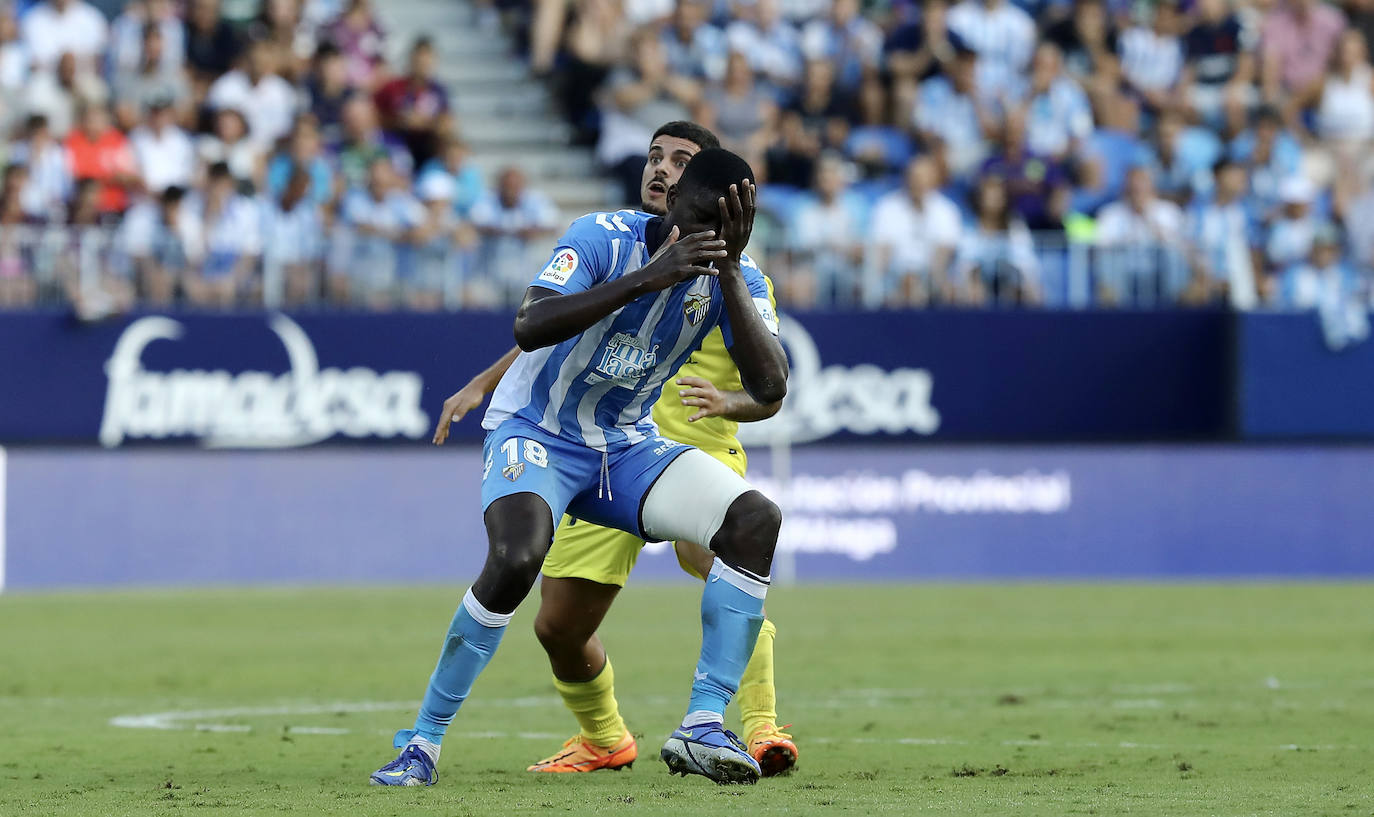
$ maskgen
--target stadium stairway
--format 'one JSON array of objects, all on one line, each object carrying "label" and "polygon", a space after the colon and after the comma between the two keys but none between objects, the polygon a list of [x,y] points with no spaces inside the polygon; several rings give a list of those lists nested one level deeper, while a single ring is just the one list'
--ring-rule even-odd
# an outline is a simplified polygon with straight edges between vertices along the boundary
[{"label": "stadium stairway", "polygon": [[569,129],[555,109],[547,86],[531,76],[524,61],[516,57],[509,37],[498,29],[481,25],[472,4],[466,0],[400,0],[374,5],[388,33],[388,57],[399,70],[404,67],[409,47],[420,34],[431,36],[440,57],[439,81],[447,87],[463,136],[471,145],[474,159],[491,185],[502,168],[513,165],[524,170],[531,186],[551,196],[562,214],[562,225],[587,212],[614,207],[613,188],[598,172],[592,150],[568,145]]}]

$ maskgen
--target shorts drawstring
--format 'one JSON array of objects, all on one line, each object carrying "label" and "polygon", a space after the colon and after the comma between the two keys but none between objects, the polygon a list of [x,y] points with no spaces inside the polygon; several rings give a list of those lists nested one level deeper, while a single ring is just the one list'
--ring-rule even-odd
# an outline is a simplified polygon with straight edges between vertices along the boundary
[{"label": "shorts drawstring", "polygon": [[608,464],[608,453],[603,451],[601,471],[598,484],[598,498],[603,498],[603,484],[604,486],[604,495],[607,500],[613,501]]}]

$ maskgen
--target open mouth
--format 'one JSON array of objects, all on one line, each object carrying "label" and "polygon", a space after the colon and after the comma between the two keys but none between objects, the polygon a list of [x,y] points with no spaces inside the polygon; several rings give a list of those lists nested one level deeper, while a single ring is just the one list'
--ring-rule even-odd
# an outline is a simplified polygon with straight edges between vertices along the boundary
[{"label": "open mouth", "polygon": [[650,182],[647,187],[647,189],[650,193],[658,195],[665,194],[667,189],[666,185],[659,181],[655,180]]}]

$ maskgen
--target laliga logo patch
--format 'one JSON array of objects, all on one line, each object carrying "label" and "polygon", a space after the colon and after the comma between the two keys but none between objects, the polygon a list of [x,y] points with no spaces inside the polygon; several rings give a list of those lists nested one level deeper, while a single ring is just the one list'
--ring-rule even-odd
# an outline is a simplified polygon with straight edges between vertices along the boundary
[{"label": "laliga logo patch", "polygon": [[517,462],[503,468],[502,474],[507,479],[512,482],[516,481],[525,471],[525,462]]},{"label": "laliga logo patch", "polygon": [[692,294],[685,300],[683,309],[685,317],[692,326],[697,326],[704,320],[710,304],[710,296],[706,294]]},{"label": "laliga logo patch", "polygon": [[579,258],[576,252],[569,248],[564,248],[557,253],[539,277],[539,280],[548,281],[560,285],[565,285],[572,274],[579,267]]}]

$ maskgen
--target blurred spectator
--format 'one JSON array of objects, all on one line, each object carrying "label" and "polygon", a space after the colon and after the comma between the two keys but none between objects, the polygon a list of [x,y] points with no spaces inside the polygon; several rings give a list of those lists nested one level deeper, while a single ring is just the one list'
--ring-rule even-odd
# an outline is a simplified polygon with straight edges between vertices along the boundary
[{"label": "blurred spectator", "polygon": [[857,107],[849,95],[839,93],[835,81],[835,70],[832,64],[822,58],[805,62],[801,92],[787,107],[801,116],[801,125],[812,135],[819,137],[821,145],[827,149],[840,150],[847,136],[847,119],[857,115]]},{"label": "blurred spectator", "polygon": [[1296,310],[1316,310],[1327,313],[1341,313],[1346,307],[1361,300],[1361,281],[1341,259],[1340,240],[1337,231],[1329,225],[1323,225],[1314,232],[1309,254],[1284,272],[1276,291],[1277,301],[1280,306]]},{"label": "blurred spectator", "polygon": [[27,218],[39,221],[58,221],[66,207],[66,203],[74,190],[68,153],[61,143],[56,140],[45,118],[39,114],[29,117],[25,130],[25,140],[11,151],[11,161],[22,163],[26,169],[27,182],[20,191],[21,207]]},{"label": "blurred spectator", "polygon": [[1297,113],[1309,107],[1318,98],[1329,62],[1345,23],[1340,12],[1320,0],[1284,0],[1265,18],[1261,34],[1261,74],[1264,96],[1267,102],[1281,105],[1287,113],[1290,122],[1295,121]]},{"label": "blurred spectator", "polygon": [[1315,131],[1329,154],[1337,181],[1349,183],[1359,178],[1359,172],[1369,161],[1369,151],[1374,139],[1374,72],[1371,68],[1365,39],[1359,32],[1351,30],[1342,34],[1318,100],[1315,121]]},{"label": "blurred spectator", "polygon": [[[580,145],[594,145],[599,135],[598,90],[617,63],[634,56],[627,48],[631,27],[618,0],[575,0],[576,15],[569,29],[559,68],[551,78],[555,97],[573,129],[573,143]],[[541,49],[537,41],[531,69],[539,73],[546,73],[552,67],[540,55]],[[567,0],[540,0],[539,6],[541,10],[555,4],[563,7]]]},{"label": "blurred spectator", "polygon": [[1193,305],[1225,303],[1238,310],[1252,310],[1258,303],[1258,289],[1255,271],[1257,266],[1254,247],[1256,226],[1244,203],[1248,183],[1244,166],[1229,158],[1223,158],[1215,165],[1212,199],[1194,209],[1189,220],[1188,233],[1193,250],[1192,277],[1185,300]]},{"label": "blurred spectator", "polygon": [[190,101],[190,88],[184,74],[179,67],[168,65],[165,59],[165,36],[161,27],[154,23],[147,23],[142,32],[140,60],[117,74],[114,83],[114,96],[120,120],[128,129],[142,119],[154,104],[166,102],[181,112]]},{"label": "blurred spectator", "polygon": [[1026,121],[1027,147],[1031,153],[1062,161],[1088,138],[1094,127],[1092,108],[1086,95],[1077,83],[1062,72],[1062,56],[1058,48],[1050,43],[1042,43],[1035,51],[1031,66],[1028,95],[1023,105]]},{"label": "blurred spectator", "polygon": [[789,111],[781,115],[778,128],[778,136],[770,146],[765,156],[766,177],[770,184],[804,189],[810,187],[815,176],[816,162],[821,152],[820,140],[815,133],[807,129],[801,115],[794,111]]},{"label": "blurred spectator", "polygon": [[277,57],[271,45],[265,42],[256,42],[249,46],[244,68],[231,71],[211,84],[205,103],[213,109],[233,108],[244,112],[249,126],[249,136],[265,149],[270,148],[289,132],[297,109],[297,100],[295,92],[289,83],[274,73],[277,68]]},{"label": "blurred spectator", "polygon": [[21,192],[27,183],[27,174],[23,165],[9,165],[5,169],[0,189],[0,308],[31,305],[36,298],[37,286],[30,271],[30,236],[21,202]]},{"label": "blurred spectator", "polygon": [[214,132],[200,136],[196,147],[196,151],[202,175],[210,167],[218,163],[225,163],[233,176],[240,185],[254,185],[262,170],[263,152],[259,145],[249,138],[247,118],[237,108],[225,108],[214,113]]},{"label": "blurred spectator", "polygon": [[919,83],[943,71],[953,59],[954,53],[947,26],[948,5],[946,0],[927,0],[921,7],[918,20],[907,20],[897,24],[884,42],[884,63],[891,76],[894,104],[897,110],[910,110],[914,107]]},{"label": "blurred spectator", "polygon": [[280,193],[269,198],[266,203],[263,221],[264,239],[263,245],[264,279],[278,281],[283,290],[282,304],[287,307],[304,305],[317,301],[321,293],[321,266],[326,238],[325,226],[320,209],[312,199],[312,189],[316,182],[303,166],[293,164],[281,188]]},{"label": "blurred spectator", "polygon": [[1007,188],[997,176],[986,176],[979,181],[974,191],[972,204],[973,224],[962,232],[954,264],[954,286],[960,300],[970,305],[1035,303],[1039,300],[1039,265],[1030,231],[1011,209]]},{"label": "blurred spectator", "polygon": [[860,281],[856,273],[863,265],[864,205],[859,196],[846,190],[849,173],[845,162],[836,155],[821,158],[816,175],[815,196],[804,199],[793,211],[789,244],[793,260],[789,273],[782,281],[786,301],[801,306],[810,306],[818,302],[851,305],[855,303]]},{"label": "blurred spectator", "polygon": [[148,50],[149,26],[157,31],[157,53],[152,58],[151,73],[178,72],[184,64],[186,51],[185,28],[171,0],[130,0],[111,26],[109,60],[111,73],[116,75],[135,72],[150,61]]},{"label": "blurred spectator", "polygon": [[746,56],[739,52],[732,52],[729,56],[723,83],[708,86],[703,95],[696,119],[703,125],[717,133],[723,146],[741,155],[753,165],[761,165],[766,141],[772,134],[777,115],[777,108],[772,96],[757,84]]},{"label": "blurred spectator", "polygon": [[57,61],[55,70],[41,72],[35,75],[27,88],[27,109],[30,114],[40,114],[45,116],[56,135],[62,138],[70,131],[74,123],[78,109],[84,105],[103,106],[107,100],[108,92],[104,82],[95,74],[79,67],[79,63],[72,54],[63,54]]},{"label": "blurred spectator", "polygon": [[433,44],[428,38],[422,37],[412,46],[408,73],[383,85],[375,96],[375,104],[383,127],[406,145],[412,155],[414,166],[419,167],[436,155],[439,138],[450,129],[448,94],[435,79],[436,56]]},{"label": "blurred spectator", "polygon": [[303,173],[309,181],[304,194],[309,204],[317,207],[330,204],[336,195],[334,174],[331,165],[323,154],[318,130],[311,118],[302,116],[297,121],[290,138],[283,150],[274,155],[268,163],[265,178],[265,191],[271,199],[279,199],[286,195],[287,187],[296,175]]},{"label": "blurred spectator", "polygon": [[726,73],[727,45],[725,35],[720,29],[707,22],[711,11],[707,0],[677,0],[670,24],[664,28],[661,37],[669,72],[675,75],[700,81],[720,82]]},{"label": "blurred spectator", "polygon": [[204,234],[204,258],[184,279],[183,284],[187,301],[194,305],[224,308],[231,307],[257,287],[256,272],[262,249],[259,213],[252,201],[238,193],[236,181],[226,164],[220,163],[209,167],[205,191],[194,210]]},{"label": "blurred spectator", "polygon": [[973,51],[960,49],[947,76],[938,76],[922,82],[915,117],[915,126],[929,144],[938,145],[941,159],[949,175],[963,180],[986,156],[986,135],[994,131],[996,116],[980,95],[976,80],[978,57]]},{"label": "blurred spectator", "polygon": [[1282,276],[1287,270],[1308,258],[1319,223],[1313,211],[1315,191],[1311,182],[1304,176],[1296,175],[1282,181],[1279,191],[1281,209],[1277,217],[1270,226],[1265,244],[1265,259],[1269,276]]},{"label": "blurred spectator", "polygon": [[999,150],[982,165],[980,175],[983,179],[992,178],[1002,182],[1004,189],[987,194],[994,197],[1000,195],[1007,199],[1011,219],[1028,224],[1036,230],[1056,230],[1061,228],[1065,213],[1061,210],[1066,198],[1058,194],[1068,187],[1069,179],[1062,165],[1054,159],[1036,154],[1029,150],[1024,115],[1017,111],[1007,116],[1001,129]]},{"label": "blurred spectator", "polygon": [[864,300],[869,305],[922,305],[932,301],[947,302],[954,299],[949,276],[951,259],[962,237],[961,217],[958,208],[937,190],[938,171],[935,162],[928,157],[916,157],[906,167],[904,188],[887,194],[877,201],[870,219],[870,279],[865,287]]},{"label": "blurred spectator", "polygon": [[551,200],[541,192],[529,189],[523,172],[513,167],[507,167],[499,174],[496,189],[485,194],[472,208],[471,220],[480,237],[478,268],[489,276],[488,285],[495,288],[497,296],[506,302],[517,301],[528,284],[531,254],[537,242],[550,236],[558,227],[558,214]]},{"label": "blurred spectator", "polygon": [[103,214],[123,213],[128,207],[130,190],[136,189],[139,183],[137,165],[127,139],[111,122],[109,115],[103,106],[90,103],[81,110],[78,126],[67,135],[66,146],[71,162],[73,177],[78,181],[90,179],[100,184],[99,207]]},{"label": "blurred spectator", "polygon": [[418,245],[413,273],[403,279],[403,297],[408,308],[429,311],[443,307],[447,294],[457,294],[462,276],[461,267],[465,260],[463,251],[472,248],[477,240],[475,230],[459,218],[454,201],[459,188],[448,173],[430,173],[422,178],[417,191],[427,213],[416,239]]},{"label": "blurred spectator", "polygon": [[1237,15],[1231,11],[1229,0],[1197,0],[1195,22],[1184,38],[1185,65],[1182,86],[1186,90],[1188,104],[1211,127],[1237,130],[1243,125],[1246,112],[1258,97],[1253,86],[1256,74],[1254,52],[1255,32],[1243,25]]},{"label": "blurred spectator", "polygon": [[877,76],[864,79],[859,92],[859,122],[850,130],[845,143],[845,154],[863,168],[865,177],[881,179],[900,172],[912,155],[912,148],[906,131],[893,126],[888,97],[884,84]]},{"label": "blurred spectator", "polygon": [[1149,25],[1137,25],[1122,33],[1119,42],[1123,77],[1128,88],[1140,98],[1151,112],[1159,112],[1176,103],[1174,92],[1182,75],[1184,60],[1183,44],[1180,37],[1181,17],[1176,5],[1179,0],[1163,0],[1152,6],[1152,18]]},{"label": "blurred spectator", "polygon": [[385,159],[403,175],[409,176],[412,169],[411,156],[404,146],[384,133],[378,125],[376,110],[368,96],[360,95],[349,99],[344,105],[342,125],[343,139],[338,148],[337,164],[344,189],[359,188],[368,185],[369,169],[376,161]]},{"label": "blurred spectator", "polygon": [[66,295],[77,315],[88,320],[95,320],[112,314],[125,312],[133,306],[136,294],[127,265],[116,263],[99,263],[92,261],[109,248],[108,219],[100,213],[98,206],[98,185],[88,180],[77,187],[66,221],[70,228],[63,231],[57,262],[59,275]]},{"label": "blurred spectator", "polygon": [[859,15],[859,0],[831,0],[829,15],[825,18],[813,20],[802,31],[802,53],[809,59],[824,59],[834,64],[836,82],[841,90],[850,91],[856,89],[865,72],[876,69],[880,62],[883,43],[882,32],[874,23]]},{"label": "blurred spectator", "polygon": [[304,78],[308,65],[316,50],[315,29],[304,20],[303,9],[304,0],[263,0],[258,16],[249,27],[250,37],[270,43],[276,51],[280,73],[293,84],[297,84]]},{"label": "blurred spectator", "polygon": [[[12,10],[5,6],[0,6],[0,100],[11,97],[23,88],[29,76],[32,60],[26,44],[20,37],[18,26],[12,14]],[[0,122],[4,121],[0,114]]]},{"label": "blurred spectator", "polygon": [[1036,41],[1036,25],[1026,12],[1006,0],[963,0],[948,11],[948,28],[966,46],[978,54],[978,85],[983,92],[993,95],[1000,95],[1011,90],[1029,65]]},{"label": "blurred spectator", "polygon": [[116,237],[117,244],[132,263],[135,280],[141,297],[152,304],[166,305],[172,302],[183,279],[199,266],[204,256],[204,238],[200,220],[186,201],[186,190],[171,186],[155,199],[146,199],[130,208]]},{"label": "blurred spectator", "polygon": [[741,6],[750,12],[749,18],[735,20],[727,28],[725,34],[730,51],[746,55],[752,69],[771,85],[778,88],[793,88],[800,82],[803,65],[799,30],[792,23],[781,16],[780,0],[754,0],[753,4]]},{"label": "blurred spectator", "polygon": [[1097,218],[1097,243],[1104,251],[1098,253],[1098,297],[1107,304],[1117,304],[1126,301],[1136,305],[1152,305],[1173,299],[1184,285],[1182,263],[1179,253],[1184,225],[1183,213],[1177,205],[1156,195],[1152,175],[1147,167],[1137,166],[1128,171],[1124,198],[1104,207]]},{"label": "blurred spectator", "polygon": [[313,69],[307,80],[306,93],[309,100],[308,110],[318,123],[324,143],[332,148],[337,146],[342,138],[343,106],[356,92],[349,86],[345,62],[340,52],[331,44],[326,43],[317,50],[314,60]]},{"label": "blurred spectator", "polygon": [[1231,155],[1247,166],[1251,190],[1260,218],[1268,219],[1279,205],[1279,189],[1282,181],[1298,173],[1303,164],[1303,150],[1297,139],[1285,129],[1280,113],[1275,108],[1265,107],[1257,112],[1253,128],[1238,135],[1230,147]]},{"label": "blurred spectator", "polygon": [[396,172],[388,157],[378,157],[368,166],[366,187],[353,189],[346,193],[340,208],[340,222],[346,231],[342,241],[334,243],[337,255],[331,271],[331,291],[337,300],[358,299],[376,308],[388,308],[393,304],[398,276],[398,255],[401,244],[412,242],[425,221],[425,208],[396,180]]},{"label": "blurred spectator", "polygon": [[108,43],[109,32],[106,18],[85,0],[43,0],[33,5],[22,17],[20,23],[22,37],[35,67],[40,70],[51,70],[65,53],[76,58],[79,68],[88,71],[98,71]]},{"label": "blurred spectator", "polygon": [[1188,128],[1182,113],[1171,109],[1161,113],[1156,120],[1153,142],[1152,170],[1157,194],[1185,207],[1197,193],[1204,193],[1210,188],[1212,180],[1211,169],[1223,150],[1218,139],[1208,131]]},{"label": "blurred spectator", "polygon": [[474,204],[484,191],[484,183],[481,171],[471,159],[469,146],[460,138],[450,135],[442,141],[438,156],[421,168],[418,185],[424,185],[428,177],[438,174],[447,175],[454,182],[451,202],[456,215],[466,218]]},{"label": "blurred spectator", "polygon": [[242,40],[231,24],[221,17],[219,0],[189,0],[185,35],[186,63],[200,86],[207,87],[213,80],[231,69],[241,50]]},{"label": "blurred spectator", "polygon": [[190,136],[177,125],[175,111],[167,100],[156,102],[149,113],[148,124],[133,131],[129,139],[141,176],[144,188],[155,195],[170,187],[188,187],[192,182],[196,167],[196,151]]},{"label": "blurred spectator", "polygon": [[608,77],[601,104],[602,118],[601,133],[596,152],[598,158],[620,184],[622,203],[633,206],[639,205],[639,192],[644,160],[644,150],[656,128],[664,122],[689,119],[689,110],[700,98],[700,88],[694,80],[672,74],[669,70],[664,45],[651,31],[644,30],[636,34],[632,42],[633,67],[618,68]]},{"label": "blurred spectator", "polygon": [[1068,74],[1082,85],[1095,105],[1100,105],[1109,94],[1115,93],[1121,70],[1118,49],[1118,33],[1108,13],[1104,0],[1074,0],[1072,16],[1052,25],[1046,30],[1045,39],[1058,47],[1063,54]]},{"label": "blurred spectator", "polygon": [[385,33],[374,17],[368,0],[348,0],[345,11],[328,31],[327,36],[340,50],[344,58],[350,85],[371,92],[384,64]]}]

